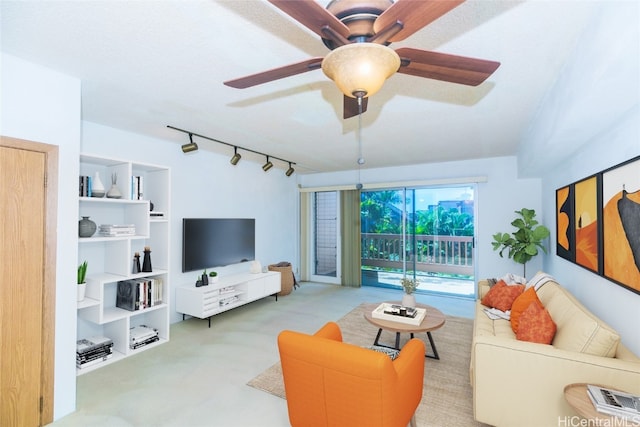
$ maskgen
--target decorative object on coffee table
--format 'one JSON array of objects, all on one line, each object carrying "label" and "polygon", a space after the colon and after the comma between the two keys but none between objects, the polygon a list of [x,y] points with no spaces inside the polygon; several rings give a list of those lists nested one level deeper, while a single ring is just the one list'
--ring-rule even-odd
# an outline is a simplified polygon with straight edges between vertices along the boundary
[{"label": "decorative object on coffee table", "polygon": [[89,219],[89,216],[83,216],[81,220],[79,220],[79,237],[84,238],[91,237],[95,234],[97,227],[96,223]]},{"label": "decorative object on coffee table", "polygon": [[111,187],[107,193],[107,198],[118,199],[119,199],[123,196],[117,186],[117,180],[118,176],[117,173],[112,173],[111,177],[111,181],[112,183]]},{"label": "decorative object on coffee table", "polygon": [[405,293],[402,299],[402,305],[406,307],[416,307],[416,300],[413,294],[417,288],[418,284],[418,280],[409,278],[405,276],[401,280],[401,284],[403,288]]}]

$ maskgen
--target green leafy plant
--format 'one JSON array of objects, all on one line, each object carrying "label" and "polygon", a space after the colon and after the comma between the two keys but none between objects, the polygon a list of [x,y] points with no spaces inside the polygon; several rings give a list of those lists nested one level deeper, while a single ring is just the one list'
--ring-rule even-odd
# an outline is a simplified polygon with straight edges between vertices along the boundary
[{"label": "green leafy plant", "polygon": [[412,294],[417,288],[418,284],[418,280],[412,279],[405,277],[403,277],[400,282],[406,294]]},{"label": "green leafy plant", "polygon": [[209,277],[215,277],[217,276],[217,272],[213,271],[212,271],[210,272],[209,273]]},{"label": "green leafy plant", "polygon": [[526,276],[526,263],[534,257],[538,255],[538,248],[547,253],[546,248],[542,245],[542,241],[550,236],[550,232],[548,228],[540,224],[535,218],[536,214],[534,209],[524,209],[514,212],[520,216],[510,223],[518,230],[510,234],[498,232],[492,236],[494,240],[492,243],[494,251],[500,250],[499,254],[502,258],[504,251],[508,249],[507,256],[518,263],[523,264],[523,270],[525,278]]},{"label": "green leafy plant", "polygon": [[78,266],[77,275],[77,284],[84,284],[86,281],[86,275],[88,263],[85,260],[83,263]]}]

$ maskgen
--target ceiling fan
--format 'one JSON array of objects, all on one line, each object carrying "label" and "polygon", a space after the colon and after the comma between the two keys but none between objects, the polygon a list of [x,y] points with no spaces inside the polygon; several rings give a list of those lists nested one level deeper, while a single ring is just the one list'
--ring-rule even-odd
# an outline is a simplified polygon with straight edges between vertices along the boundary
[{"label": "ceiling fan", "polygon": [[404,47],[394,50],[387,46],[393,42],[401,41],[453,9],[466,0],[369,0],[333,0],[324,8],[314,0],[267,0],[272,4],[320,36],[323,42],[331,51],[326,57],[315,57],[296,63],[224,82],[227,86],[242,89],[322,68],[324,73],[333,80],[344,94],[343,118],[347,119],[366,111],[368,97],[378,91],[386,79],[396,72],[426,78],[473,86],[481,84],[500,66],[499,62],[459,56]]}]

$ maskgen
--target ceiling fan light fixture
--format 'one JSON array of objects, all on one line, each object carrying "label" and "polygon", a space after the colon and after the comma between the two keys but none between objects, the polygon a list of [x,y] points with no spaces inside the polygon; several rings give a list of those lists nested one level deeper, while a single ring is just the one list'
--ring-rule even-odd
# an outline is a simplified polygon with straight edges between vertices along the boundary
[{"label": "ceiling fan light fixture", "polygon": [[359,96],[368,97],[380,90],[386,79],[392,75],[399,69],[401,62],[397,53],[389,47],[374,43],[362,42],[341,46],[327,54],[322,62],[322,69],[326,76],[334,81],[340,90],[347,96],[354,98]]}]

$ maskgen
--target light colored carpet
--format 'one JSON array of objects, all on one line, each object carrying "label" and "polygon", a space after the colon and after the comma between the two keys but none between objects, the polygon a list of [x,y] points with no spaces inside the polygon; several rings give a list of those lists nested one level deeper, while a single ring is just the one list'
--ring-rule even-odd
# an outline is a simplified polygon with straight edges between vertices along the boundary
[{"label": "light colored carpet", "polygon": [[[473,419],[472,392],[469,380],[469,367],[473,320],[456,317],[447,317],[445,325],[432,333],[441,360],[425,358],[425,376],[422,400],[416,412],[416,421],[419,426],[484,426]],[[368,345],[372,344],[378,329],[365,320],[363,304],[359,306],[337,321],[341,328],[344,342],[360,345]],[[279,362],[250,381],[248,385],[285,399],[281,367]],[[393,344],[395,335],[391,332],[383,331],[381,338],[382,343]],[[416,336],[424,340],[428,353],[432,353],[425,333]],[[409,339],[408,334],[401,337],[401,345]]]}]

